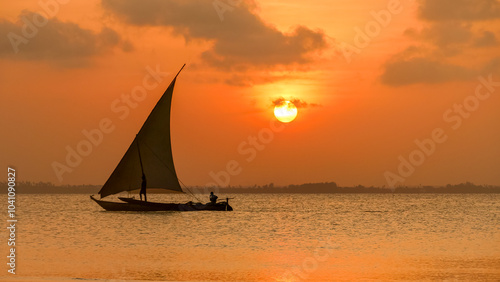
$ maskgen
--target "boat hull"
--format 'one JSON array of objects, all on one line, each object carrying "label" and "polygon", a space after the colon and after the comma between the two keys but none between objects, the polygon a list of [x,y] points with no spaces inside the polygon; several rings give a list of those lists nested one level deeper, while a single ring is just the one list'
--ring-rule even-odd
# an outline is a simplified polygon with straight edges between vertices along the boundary
[{"label": "boat hull", "polygon": [[222,202],[214,204],[210,203],[206,204],[196,203],[166,203],[146,202],[134,199],[128,198],[118,198],[124,203],[99,200],[95,199],[92,195],[90,198],[104,209],[108,211],[233,211],[232,207],[226,202]]}]

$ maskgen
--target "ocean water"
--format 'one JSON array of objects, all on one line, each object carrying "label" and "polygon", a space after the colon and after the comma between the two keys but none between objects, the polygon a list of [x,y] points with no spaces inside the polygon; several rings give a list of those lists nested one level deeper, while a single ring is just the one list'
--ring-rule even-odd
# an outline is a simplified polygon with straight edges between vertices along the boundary
[{"label": "ocean water", "polygon": [[[9,274],[5,265],[0,279],[16,281],[58,281],[107,280],[116,281],[139,280],[166,281],[308,281],[399,280],[500,281],[500,194],[465,195],[423,194],[418,195],[356,194],[256,194],[218,195],[232,197],[233,212],[105,212],[86,195],[17,195],[17,256],[16,275]],[[150,201],[185,201],[189,199],[182,195],[149,195]],[[7,255],[7,241],[3,240],[2,254]]]}]

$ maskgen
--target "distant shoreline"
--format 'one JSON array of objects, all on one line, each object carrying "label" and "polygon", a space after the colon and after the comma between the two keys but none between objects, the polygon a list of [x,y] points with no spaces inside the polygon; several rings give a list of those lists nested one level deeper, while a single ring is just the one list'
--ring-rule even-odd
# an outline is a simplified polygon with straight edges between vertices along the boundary
[{"label": "distant shoreline", "polygon": [[[459,184],[442,186],[437,187],[431,186],[408,187],[404,186],[393,189],[382,187],[367,187],[359,185],[354,187],[338,187],[336,183],[331,182],[325,183],[310,183],[298,185],[278,186],[271,184],[261,186],[243,187],[226,187],[222,188],[188,187],[189,191],[195,194],[205,194],[211,191],[221,194],[291,194],[493,194],[500,193],[500,186],[486,185],[478,185],[468,182]],[[16,193],[21,194],[97,194],[101,187],[100,185],[67,185],[59,186],[49,182],[18,182],[16,188]],[[150,189],[149,193],[154,194],[164,194],[170,192],[164,192],[160,189]],[[0,187],[5,190],[8,184],[4,182],[0,182]],[[133,191],[130,193],[137,193],[137,191]]]}]

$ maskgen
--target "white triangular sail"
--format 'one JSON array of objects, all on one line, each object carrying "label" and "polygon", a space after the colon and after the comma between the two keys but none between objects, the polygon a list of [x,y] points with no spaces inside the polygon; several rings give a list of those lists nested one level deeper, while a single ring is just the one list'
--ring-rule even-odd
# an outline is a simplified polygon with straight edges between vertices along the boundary
[{"label": "white triangular sail", "polygon": [[99,192],[101,198],[124,191],[128,191],[140,189],[142,173],[140,156],[142,160],[142,166],[147,182],[147,188],[158,188],[181,192],[182,190],[178,180],[173,161],[170,131],[170,120],[171,104],[175,82],[176,82],[177,74],[152,111],[123,157],[107,181]]}]

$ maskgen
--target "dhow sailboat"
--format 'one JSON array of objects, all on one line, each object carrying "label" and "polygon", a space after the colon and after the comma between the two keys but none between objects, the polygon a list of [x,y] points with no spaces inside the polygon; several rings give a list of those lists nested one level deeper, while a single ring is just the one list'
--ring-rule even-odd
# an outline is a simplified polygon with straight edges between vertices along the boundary
[{"label": "dhow sailboat", "polygon": [[144,201],[125,197],[117,197],[122,202],[105,201],[101,198],[122,192],[136,190],[142,187],[145,189],[150,188],[163,189],[183,193],[174,165],[171,145],[170,120],[171,107],[174,88],[177,77],[185,65],[183,65],[155,106],[121,160],[104,185],[98,193],[101,199],[97,199],[92,196],[89,197],[107,211],[233,211],[232,207],[228,204],[229,198],[224,202],[195,203],[190,201],[186,203],[164,203]]}]

